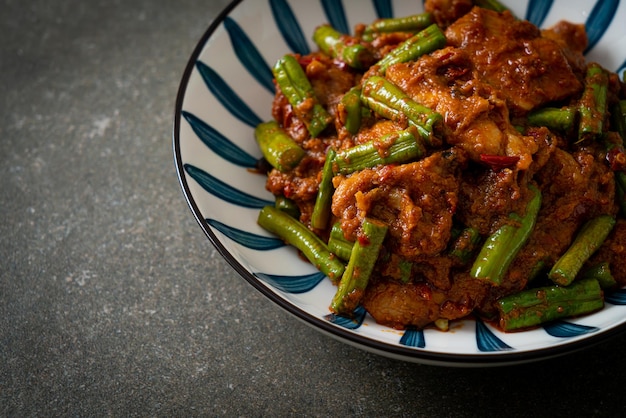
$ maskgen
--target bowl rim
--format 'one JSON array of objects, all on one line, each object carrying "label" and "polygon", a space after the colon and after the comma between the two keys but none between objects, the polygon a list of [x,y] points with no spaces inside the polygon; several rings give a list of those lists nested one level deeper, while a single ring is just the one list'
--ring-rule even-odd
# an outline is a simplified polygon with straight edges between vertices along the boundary
[{"label": "bowl rim", "polygon": [[232,256],[213,231],[203,216],[192,194],[184,172],[184,165],[182,160],[180,130],[183,105],[189,82],[197,61],[212,35],[225,19],[244,0],[232,0],[211,22],[196,44],[184,68],[176,95],[172,135],[173,154],[177,177],[184,197],[191,212],[209,240],[220,254],[234,270],[259,292],[281,308],[313,328],[327,335],[358,348],[384,356],[411,362],[441,366],[466,367],[504,366],[548,359],[575,352],[599,344],[620,334],[626,329],[626,323],[620,324],[608,329],[603,329],[594,334],[579,340],[553,346],[517,352],[513,351],[505,351],[494,353],[468,353],[458,354],[428,351],[381,342],[355,333],[311,315],[292,303],[273,292]]}]

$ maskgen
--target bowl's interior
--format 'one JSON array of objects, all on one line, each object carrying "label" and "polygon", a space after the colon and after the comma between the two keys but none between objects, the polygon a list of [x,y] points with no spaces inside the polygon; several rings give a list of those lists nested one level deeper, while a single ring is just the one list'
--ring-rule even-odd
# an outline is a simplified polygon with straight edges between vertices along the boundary
[{"label": "bowl's interior", "polygon": [[[453,323],[450,331],[445,333],[431,329],[400,331],[377,325],[367,314],[357,322],[329,315],[328,306],[335,289],[313,266],[299,258],[295,250],[282,244],[256,224],[259,209],[274,199],[265,189],[265,178],[251,171],[255,160],[261,156],[253,137],[254,125],[271,118],[271,103],[274,95],[270,66],[280,57],[289,51],[305,53],[315,49],[311,37],[314,28],[323,21],[350,30],[359,22],[367,23],[380,16],[413,14],[423,10],[420,1],[378,1],[346,0],[342,2],[273,0],[265,2],[251,1],[234,2],[211,26],[191,56],[182,81],[176,107],[174,136],[175,156],[181,184],[187,200],[200,225],[222,255],[249,282],[270,299],[317,329],[348,342],[373,351],[409,360],[442,364],[498,364],[539,358],[569,351],[610,336],[624,327],[626,315],[625,297],[618,291],[601,312],[574,320],[562,321],[530,331],[504,334],[481,320],[470,319]],[[542,27],[548,27],[562,19],[586,24],[592,42],[587,58],[599,62],[612,71],[624,72],[626,53],[626,31],[620,22],[626,21],[626,7],[615,1],[567,1],[549,2],[506,2],[517,16],[527,18]]]}]

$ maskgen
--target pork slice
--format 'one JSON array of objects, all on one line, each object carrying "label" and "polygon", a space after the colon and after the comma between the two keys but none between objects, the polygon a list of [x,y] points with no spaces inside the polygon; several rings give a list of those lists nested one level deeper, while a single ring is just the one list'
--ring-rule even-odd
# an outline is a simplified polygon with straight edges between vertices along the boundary
[{"label": "pork slice", "polygon": [[476,7],[447,28],[445,33],[449,44],[460,48],[468,52],[480,77],[499,91],[505,99],[509,108],[516,114],[522,114],[548,103],[561,101],[579,93],[583,87],[581,82],[572,69],[562,42],[555,40],[553,36],[544,38],[539,29],[527,21],[515,19],[509,12],[500,13]]},{"label": "pork slice", "polygon": [[340,220],[345,236],[355,240],[359,230],[360,224],[365,217],[373,217],[381,220],[389,225],[387,244],[391,251],[409,260],[415,260],[424,255],[434,255],[444,250],[449,239],[453,215],[456,211],[458,190],[458,183],[455,173],[458,167],[465,163],[466,157],[460,149],[452,149],[436,153],[420,161],[401,165],[392,165],[363,170],[343,179],[338,185],[333,196],[332,212]]}]

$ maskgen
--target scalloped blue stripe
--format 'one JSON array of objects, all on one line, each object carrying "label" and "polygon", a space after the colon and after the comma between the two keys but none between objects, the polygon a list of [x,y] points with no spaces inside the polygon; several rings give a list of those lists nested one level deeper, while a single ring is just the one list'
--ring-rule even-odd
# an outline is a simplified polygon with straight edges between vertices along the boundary
[{"label": "scalloped blue stripe", "polygon": [[286,245],[283,241],[277,238],[258,235],[239,229],[232,227],[214,219],[207,218],[206,220],[209,225],[213,227],[232,240],[250,249],[264,251],[280,248]]},{"label": "scalloped blue stripe", "polygon": [[543,327],[546,332],[550,335],[556,337],[563,338],[567,338],[574,337],[598,331],[599,329],[596,327],[587,326],[564,321],[557,320],[546,324]]},{"label": "scalloped blue stripe", "polygon": [[378,18],[392,18],[394,14],[392,5],[391,0],[373,0],[374,7]]},{"label": "scalloped blue stripe", "polygon": [[241,149],[215,129],[190,112],[182,111],[181,113],[185,120],[189,123],[193,130],[202,142],[210,149],[221,157],[230,162],[237,165],[248,168],[254,168],[256,165],[256,159]]},{"label": "scalloped blue stripe", "polygon": [[270,6],[276,25],[285,41],[292,51],[304,55],[309,54],[310,50],[305,36],[291,8],[286,0],[270,0]]},{"label": "scalloped blue stripe", "polygon": [[334,314],[329,314],[324,317],[327,321],[351,330],[358,329],[362,325],[366,315],[366,310],[361,306],[359,306],[353,311],[354,317],[350,318]]},{"label": "scalloped blue stripe", "polygon": [[607,302],[614,305],[626,305],[626,289],[621,289],[609,292],[605,295],[605,302]]},{"label": "scalloped blue stripe", "polygon": [[415,347],[420,348],[425,348],[426,344],[423,330],[419,329],[407,329],[404,333],[400,340],[400,344],[407,346]]},{"label": "scalloped blue stripe", "polygon": [[208,88],[222,105],[235,117],[250,126],[255,127],[262,121],[236,93],[231,88],[215,70],[200,61],[196,61],[196,67]]},{"label": "scalloped blue stripe", "polygon": [[338,31],[345,34],[351,34],[350,29],[348,25],[346,16],[342,0],[321,0],[322,6],[330,25]]},{"label": "scalloped blue stripe", "polygon": [[227,16],[224,20],[224,25],[229,35],[233,48],[239,60],[251,75],[264,87],[273,95],[275,91],[271,69],[250,39],[237,23],[231,18]]},{"label": "scalloped blue stripe", "polygon": [[481,320],[477,319],[476,322],[476,331],[475,329],[477,347],[479,351],[484,352],[490,352],[512,350],[512,348],[496,336]]},{"label": "scalloped blue stripe", "polygon": [[527,20],[539,27],[541,27],[553,4],[553,0],[530,0],[527,7],[525,18]]},{"label": "scalloped blue stripe", "polygon": [[585,27],[588,35],[588,46],[585,52],[591,50],[602,37],[612,21],[619,4],[619,0],[598,0],[592,10],[588,18],[585,23]]},{"label": "scalloped blue stripe", "polygon": [[258,278],[285,292],[296,294],[299,293],[304,293],[309,291],[316,287],[326,276],[322,273],[319,272],[306,275],[297,276],[275,275],[260,273],[254,273]]},{"label": "scalloped blue stripe", "polygon": [[226,201],[243,207],[259,209],[275,203],[272,201],[261,199],[238,190],[218,179],[206,172],[190,164],[185,164],[184,169],[203,189],[213,195]]}]

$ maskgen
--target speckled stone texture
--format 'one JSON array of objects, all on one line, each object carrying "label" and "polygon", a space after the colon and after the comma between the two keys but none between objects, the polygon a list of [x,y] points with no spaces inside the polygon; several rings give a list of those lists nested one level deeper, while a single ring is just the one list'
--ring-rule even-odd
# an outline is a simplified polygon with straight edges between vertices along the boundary
[{"label": "speckled stone texture", "polygon": [[185,64],[201,35],[227,2],[180,0],[76,1],[4,0],[0,1],[0,283],[0,416],[447,416],[616,416],[626,412],[622,389],[626,384],[626,336],[620,336],[586,350],[551,360],[520,366],[489,369],[456,369],[409,364],[371,354],[336,341],[308,327],[261,296],[221,258],[196,223],[183,198],[175,172],[171,136],[175,97]]}]

